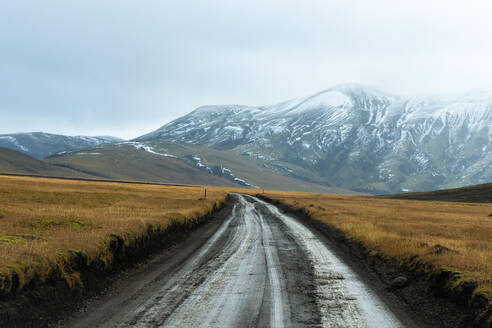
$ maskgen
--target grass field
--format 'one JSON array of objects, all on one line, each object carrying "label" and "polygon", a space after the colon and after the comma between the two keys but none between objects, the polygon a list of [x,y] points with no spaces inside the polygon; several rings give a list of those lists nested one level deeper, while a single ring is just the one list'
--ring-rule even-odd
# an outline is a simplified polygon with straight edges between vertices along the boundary
[{"label": "grass field", "polygon": [[484,184],[452,189],[439,190],[427,192],[413,192],[401,194],[389,195],[384,195],[380,197],[399,199],[428,200],[444,201],[463,202],[479,202],[492,203],[492,182],[487,184]]},{"label": "grass field", "polygon": [[359,241],[368,249],[385,257],[397,258],[402,262],[413,264],[421,263],[429,265],[428,269],[437,273],[443,270],[455,272],[457,278],[455,285],[465,281],[475,282],[477,286],[476,293],[492,296],[492,216],[492,203],[464,203],[385,199],[373,197],[348,196],[296,193],[269,192],[264,195],[296,209],[301,210],[313,218],[338,229],[347,237]]},{"label": "grass field", "polygon": [[[149,232],[149,228],[165,230],[170,224],[194,220],[211,212],[213,208],[226,201],[227,193],[225,189],[207,187],[207,198],[204,200],[204,187],[182,187],[73,181],[54,179],[0,176],[0,294],[14,292],[12,288],[20,290],[34,279],[41,282],[52,274],[53,269],[58,269],[71,287],[82,284],[78,271],[67,268],[67,255],[74,251],[84,255],[88,262],[97,260],[110,267],[113,260],[109,248],[110,235],[117,236],[127,245]],[[18,283],[12,284],[12,275],[17,277]]]},{"label": "grass field", "polygon": [[[196,222],[197,218],[204,216],[226,200],[229,191],[255,192],[255,190],[233,190],[229,188],[207,187],[207,198],[204,199],[204,187],[187,186],[183,187],[95,182],[26,177],[0,176],[0,296],[16,292],[33,281],[42,282],[50,278],[54,270],[58,270],[69,287],[82,287],[83,282],[78,271],[70,267],[69,254],[83,254],[86,262],[97,261],[110,268],[114,260],[110,247],[112,238],[116,236],[127,245],[131,245],[154,229],[161,231],[177,223]],[[476,293],[492,296],[492,215],[492,203],[466,203],[391,199],[363,196],[351,196],[267,191],[264,196],[281,202],[293,208],[302,210],[313,218],[338,229],[350,239],[359,241],[371,252],[387,258],[395,258],[406,264],[423,264],[426,269],[437,273],[444,270],[455,273],[457,285],[465,281],[477,283]],[[14,284],[14,275],[18,281]]]}]

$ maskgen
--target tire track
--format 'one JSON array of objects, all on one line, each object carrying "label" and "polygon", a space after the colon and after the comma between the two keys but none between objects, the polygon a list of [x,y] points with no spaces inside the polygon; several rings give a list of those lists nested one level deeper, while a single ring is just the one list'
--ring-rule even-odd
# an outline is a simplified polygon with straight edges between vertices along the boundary
[{"label": "tire track", "polygon": [[403,327],[378,298],[307,228],[295,219],[280,212],[276,207],[251,196],[232,194],[231,199],[234,205],[227,218],[209,240],[175,269],[167,271],[163,268],[158,268],[162,273],[132,294],[116,302],[112,300],[106,303],[123,305],[121,310],[111,308],[111,313],[106,316],[107,307],[101,307],[101,313],[94,309],[96,320],[84,319],[69,327],[136,327],[144,328],[155,327],[298,327]]},{"label": "tire track", "polygon": [[323,323],[323,327],[346,327],[395,328],[404,327],[399,321],[377,296],[366,287],[353,271],[346,265],[315,236],[309,229],[292,217],[281,213],[277,207],[250,196],[244,196],[250,198],[265,208],[276,218],[288,227],[292,235],[299,243],[313,262],[318,293],[317,300]]}]

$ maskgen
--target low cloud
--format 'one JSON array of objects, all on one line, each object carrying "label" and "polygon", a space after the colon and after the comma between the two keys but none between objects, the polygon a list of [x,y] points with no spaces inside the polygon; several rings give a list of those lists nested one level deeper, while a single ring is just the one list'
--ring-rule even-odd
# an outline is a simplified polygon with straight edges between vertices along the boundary
[{"label": "low cloud", "polygon": [[241,2],[219,1],[93,1],[19,1],[3,3],[0,15],[0,114],[3,118],[0,133],[24,131],[43,131],[68,134],[109,134],[129,138],[143,134],[204,104],[241,103],[251,105],[269,104],[314,93],[338,83],[359,82],[399,94],[455,93],[481,87],[490,87],[492,48],[490,40],[492,6],[489,1],[456,2],[452,1],[415,1],[406,3],[390,1],[251,1]]}]

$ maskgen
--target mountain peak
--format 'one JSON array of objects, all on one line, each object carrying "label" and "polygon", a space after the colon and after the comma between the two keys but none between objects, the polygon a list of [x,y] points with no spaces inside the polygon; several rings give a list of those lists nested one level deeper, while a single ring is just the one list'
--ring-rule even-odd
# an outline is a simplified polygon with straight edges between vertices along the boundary
[{"label": "mountain peak", "polygon": [[[306,98],[289,101],[270,106],[252,107],[235,105],[202,107],[146,136],[142,140],[161,140],[209,146],[222,150],[228,150],[266,161],[269,166],[285,163],[304,168],[294,173],[302,175],[303,170],[308,170],[329,183],[360,190],[373,190],[396,192],[406,189],[415,190],[488,182],[492,176],[492,102],[487,91],[452,97],[396,97],[363,84],[349,83],[336,85]],[[199,112],[207,112],[212,114],[201,116]]]},{"label": "mountain peak", "polygon": [[230,104],[232,105],[207,105],[201,106],[195,109],[192,113],[193,114],[207,114],[222,113],[226,111],[236,113],[240,112],[244,110],[252,109],[253,107],[242,105],[234,104]]},{"label": "mountain peak", "polygon": [[339,84],[331,87],[321,92],[321,93],[326,92],[338,91],[343,93],[351,97],[359,97],[363,95],[372,97],[383,98],[383,97],[388,98],[394,99],[395,97],[389,94],[388,93],[372,87],[358,83],[346,83],[344,84]]}]

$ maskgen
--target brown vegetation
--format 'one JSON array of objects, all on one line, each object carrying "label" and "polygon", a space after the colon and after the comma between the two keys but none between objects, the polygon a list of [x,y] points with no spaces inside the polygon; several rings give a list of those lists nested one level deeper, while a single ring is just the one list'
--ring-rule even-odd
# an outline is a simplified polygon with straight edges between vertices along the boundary
[{"label": "brown vegetation", "polygon": [[412,192],[400,194],[379,196],[381,197],[399,199],[426,200],[442,201],[465,202],[479,202],[492,203],[492,183],[484,184],[459,188],[422,192]]},{"label": "brown vegetation", "polygon": [[111,250],[111,240],[116,239],[128,246],[151,231],[165,231],[167,227],[188,222],[194,222],[211,211],[226,200],[228,194],[224,189],[207,187],[207,196],[204,200],[204,187],[181,187],[150,185],[107,183],[38,178],[0,176],[0,295],[15,294],[34,280],[41,283],[53,275],[54,270],[63,277],[69,287],[83,287],[79,272],[70,267],[70,256],[77,254],[82,256],[87,265],[94,261],[110,268],[114,259]]},{"label": "brown vegetation", "polygon": [[0,172],[7,174],[33,175],[44,176],[53,176],[75,178],[97,178],[97,176],[92,175],[64,167],[53,165],[42,160],[39,160],[20,152],[10,149],[0,147]]},{"label": "brown vegetation", "polygon": [[[84,287],[80,272],[72,267],[74,254],[82,257],[88,267],[93,262],[110,268],[115,260],[111,242],[116,239],[126,245],[137,245],[139,239],[153,231],[163,231],[177,224],[195,224],[198,218],[208,214],[225,201],[231,189],[208,187],[206,200],[203,187],[130,184],[6,176],[0,176],[0,297],[17,293],[34,281],[41,283],[51,278],[55,270],[69,288]],[[461,286],[466,282],[477,286],[474,294],[488,298],[492,291],[492,203],[466,203],[388,199],[377,197],[349,196],[284,192],[266,192],[263,196],[279,201],[341,231],[349,239],[359,242],[373,255],[400,260],[400,264],[433,274],[446,273],[450,275],[454,286]],[[251,189],[240,192],[255,192]]]},{"label": "brown vegetation", "polygon": [[267,192],[265,196],[285,204],[292,208],[303,211],[309,216],[341,231],[347,238],[361,243],[371,254],[389,258],[398,259],[401,264],[436,275],[445,273],[450,276],[451,288],[461,288],[470,284],[478,286],[473,294],[484,299],[492,295],[492,220],[489,216],[492,211],[492,203],[462,203],[387,199],[372,197],[330,195],[299,193]]}]

